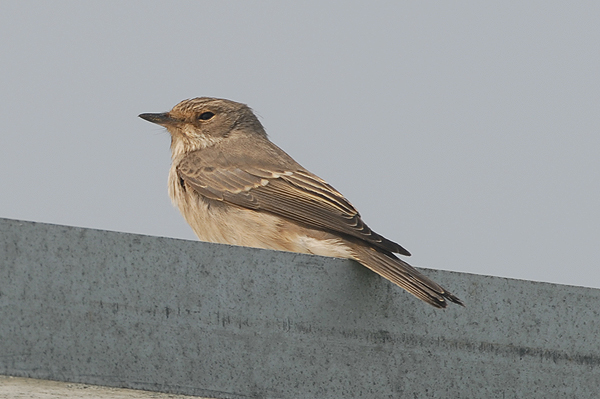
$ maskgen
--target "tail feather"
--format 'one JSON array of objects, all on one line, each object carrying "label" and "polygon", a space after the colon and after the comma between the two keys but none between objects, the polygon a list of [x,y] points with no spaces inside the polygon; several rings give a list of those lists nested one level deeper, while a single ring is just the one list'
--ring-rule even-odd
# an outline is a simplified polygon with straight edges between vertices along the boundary
[{"label": "tail feather", "polygon": [[463,302],[457,297],[432,280],[425,276],[407,263],[399,259],[392,254],[385,253],[371,247],[361,246],[355,249],[356,261],[399,286],[418,298],[438,308],[443,308],[447,307],[448,301],[464,306]]}]

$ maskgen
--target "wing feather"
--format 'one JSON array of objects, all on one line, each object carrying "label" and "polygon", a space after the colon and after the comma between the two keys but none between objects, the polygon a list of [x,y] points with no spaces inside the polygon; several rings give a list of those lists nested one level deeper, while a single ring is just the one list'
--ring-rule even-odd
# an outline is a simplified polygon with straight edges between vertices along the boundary
[{"label": "wing feather", "polygon": [[227,202],[250,209],[272,213],[306,225],[312,228],[334,231],[358,238],[391,252],[410,255],[404,248],[372,231],[362,220],[358,212],[343,195],[317,176],[299,167],[292,170],[240,165],[204,166],[200,157],[195,153],[190,153],[179,164],[177,170],[179,177],[199,194],[209,198]]}]

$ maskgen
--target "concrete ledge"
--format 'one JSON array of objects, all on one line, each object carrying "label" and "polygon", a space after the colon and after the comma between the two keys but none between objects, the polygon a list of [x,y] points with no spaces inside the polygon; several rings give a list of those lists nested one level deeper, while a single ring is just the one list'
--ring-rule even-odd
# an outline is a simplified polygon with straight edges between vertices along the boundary
[{"label": "concrete ledge", "polygon": [[452,306],[443,312],[426,305],[359,265],[346,260],[78,228],[0,219],[0,374],[223,398],[466,398],[572,398],[597,397],[600,384],[599,306],[600,290],[430,270],[424,272],[452,290],[467,303],[467,308]]}]

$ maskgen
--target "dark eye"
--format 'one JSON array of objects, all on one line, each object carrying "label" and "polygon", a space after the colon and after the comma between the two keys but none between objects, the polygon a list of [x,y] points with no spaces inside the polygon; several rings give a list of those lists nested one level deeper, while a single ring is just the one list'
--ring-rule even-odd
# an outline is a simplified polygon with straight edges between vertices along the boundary
[{"label": "dark eye", "polygon": [[212,118],[215,114],[211,112],[205,112],[201,114],[200,114],[198,118],[198,119],[203,120],[208,120]]}]

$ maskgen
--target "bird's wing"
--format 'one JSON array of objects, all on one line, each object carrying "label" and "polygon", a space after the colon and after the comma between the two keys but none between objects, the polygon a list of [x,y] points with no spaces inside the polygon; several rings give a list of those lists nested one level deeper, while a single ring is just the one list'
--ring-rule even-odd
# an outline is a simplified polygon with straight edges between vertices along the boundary
[{"label": "bird's wing", "polygon": [[356,209],[336,190],[319,177],[301,168],[279,168],[272,166],[259,166],[246,160],[237,164],[211,165],[200,154],[193,152],[182,159],[177,168],[178,176],[199,194],[211,199],[227,202],[245,208],[272,213],[313,228],[346,234],[363,240],[387,251],[407,255],[411,255],[406,249],[372,231],[362,220]]}]

